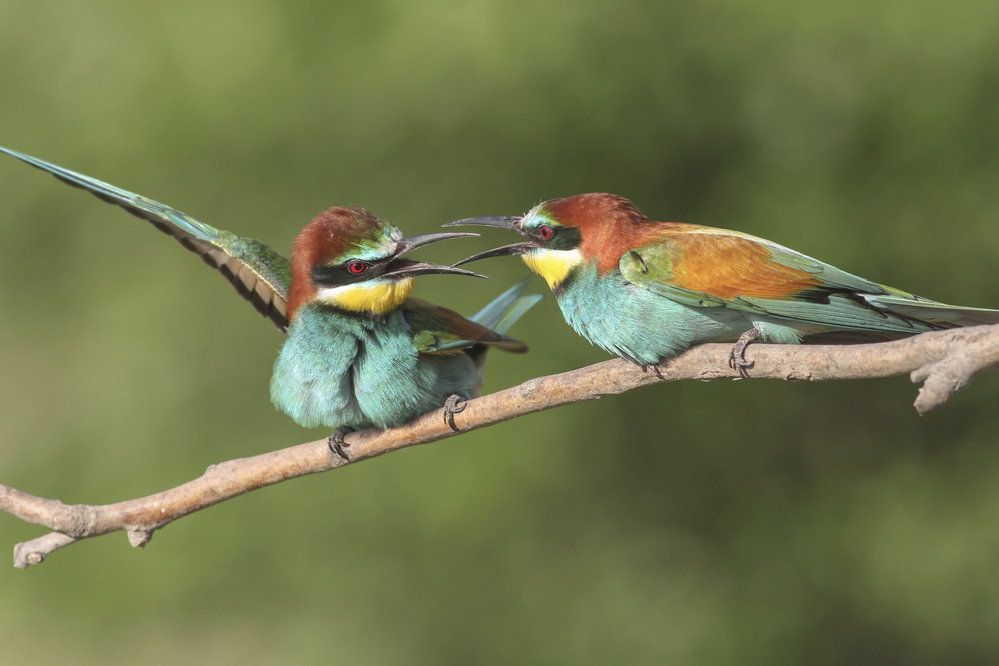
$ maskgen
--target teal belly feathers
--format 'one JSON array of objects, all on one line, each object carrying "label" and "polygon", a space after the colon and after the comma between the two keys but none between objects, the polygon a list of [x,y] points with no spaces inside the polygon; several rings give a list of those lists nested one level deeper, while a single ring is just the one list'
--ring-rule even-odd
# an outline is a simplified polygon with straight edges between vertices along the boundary
[{"label": "teal belly feathers", "polygon": [[418,415],[442,406],[451,394],[467,399],[476,396],[481,383],[481,374],[471,356],[464,352],[434,355],[419,354],[413,343],[413,334],[402,313],[395,312],[376,322],[370,318],[345,314],[324,306],[312,304],[302,309],[291,324],[286,341],[275,364],[271,384],[271,398],[276,407],[304,427],[390,428],[403,424]]}]

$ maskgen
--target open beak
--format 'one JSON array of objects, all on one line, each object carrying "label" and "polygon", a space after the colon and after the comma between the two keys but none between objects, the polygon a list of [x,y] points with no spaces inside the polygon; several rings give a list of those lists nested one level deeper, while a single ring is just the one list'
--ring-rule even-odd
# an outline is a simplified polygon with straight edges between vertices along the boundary
[{"label": "open beak", "polygon": [[[447,223],[441,226],[447,227],[464,226],[469,225],[501,228],[514,231],[522,235],[526,235],[517,224],[521,218],[509,216],[486,216],[467,218]],[[512,255],[520,255],[538,248],[534,242],[520,242],[491,249],[466,258],[453,265],[458,266],[471,262],[492,257]]]},{"label": "open beak", "polygon": [[486,278],[487,276],[451,266],[423,262],[397,257],[387,264],[384,272],[378,277],[396,279],[418,275],[437,274],[451,274],[482,278]]},{"label": "open beak", "polygon": [[478,236],[479,234],[468,232],[439,232],[406,237],[400,241],[395,257],[385,266],[385,270],[380,277],[386,277],[396,279],[418,275],[435,274],[452,274],[483,278],[487,277],[480,274],[446,265],[423,262],[402,258],[401,255],[420,247],[443,240]]}]

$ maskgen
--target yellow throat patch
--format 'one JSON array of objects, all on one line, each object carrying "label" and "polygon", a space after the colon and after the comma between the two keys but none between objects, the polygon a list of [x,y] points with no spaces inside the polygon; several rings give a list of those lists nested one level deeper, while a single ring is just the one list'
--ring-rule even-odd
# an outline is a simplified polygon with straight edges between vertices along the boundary
[{"label": "yellow throat patch", "polygon": [[578,249],[568,250],[554,250],[540,249],[528,252],[522,255],[523,260],[531,270],[544,279],[552,290],[565,279],[573,268],[582,262],[582,256]]},{"label": "yellow throat patch", "polygon": [[383,315],[396,309],[408,298],[413,289],[413,277],[396,280],[380,280],[369,283],[323,288],[319,289],[315,300],[344,310]]}]

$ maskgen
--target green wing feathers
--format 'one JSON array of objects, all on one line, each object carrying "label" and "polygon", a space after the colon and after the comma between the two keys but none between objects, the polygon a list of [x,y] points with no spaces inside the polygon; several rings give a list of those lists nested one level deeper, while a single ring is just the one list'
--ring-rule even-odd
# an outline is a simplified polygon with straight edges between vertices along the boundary
[{"label": "green wing feathers", "polygon": [[121,207],[130,213],[148,221],[161,231],[171,236],[225,276],[245,299],[282,330],[287,330],[286,300],[290,282],[290,271],[287,259],[259,241],[240,237],[197,220],[169,206],[90,177],[11,149],[0,147],[0,151],[51,174],[67,184],[86,190],[104,201]]},{"label": "green wing feathers", "polygon": [[823,262],[767,241],[743,234],[716,229],[668,225],[658,240],[626,253],[619,262],[619,269],[625,280],[689,307],[723,307],[741,311],[749,315],[773,317],[800,323],[805,330],[873,331],[894,334],[910,334],[928,330],[980,324],[999,323],[999,310],[952,306],[922,298],[848,273]]}]

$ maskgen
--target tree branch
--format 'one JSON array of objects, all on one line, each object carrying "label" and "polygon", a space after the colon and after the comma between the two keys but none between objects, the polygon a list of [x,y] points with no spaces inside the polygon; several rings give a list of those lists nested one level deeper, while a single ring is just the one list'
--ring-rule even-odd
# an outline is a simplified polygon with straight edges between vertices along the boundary
[{"label": "tree branch", "polygon": [[[154,531],[179,518],[244,493],[299,476],[330,470],[400,449],[455,436],[439,412],[433,412],[393,430],[355,432],[347,436],[349,462],[331,454],[323,439],[247,458],[231,460],[210,466],[202,476],[169,490],[136,499],[105,505],[68,505],[56,500],[37,497],[0,484],[0,509],[53,532],[14,547],[14,567],[22,568],[39,563],[49,554],[78,540],[125,530],[133,547],[145,546]],[[999,326],[980,326],[927,333],[902,340],[875,344],[827,346],[788,346],[752,344],[745,355],[752,363],[750,378],[815,381],[885,377],[908,373],[913,383],[923,383],[914,404],[921,415],[943,404],[984,369],[999,365]],[[660,367],[660,373],[648,372],[618,358],[565,373],[541,377],[467,402],[454,421],[462,433],[535,412],[627,391],[662,381],[739,379],[739,373],[728,366],[730,344],[699,345]]]}]

